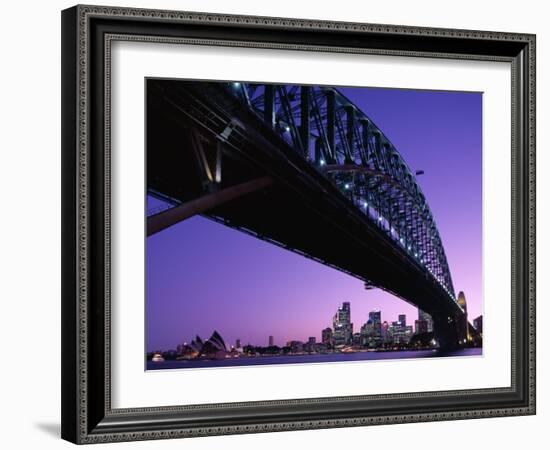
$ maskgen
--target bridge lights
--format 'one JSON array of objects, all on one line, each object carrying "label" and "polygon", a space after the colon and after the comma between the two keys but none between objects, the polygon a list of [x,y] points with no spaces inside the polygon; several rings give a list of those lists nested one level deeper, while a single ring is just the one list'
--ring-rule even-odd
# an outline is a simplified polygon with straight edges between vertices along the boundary
[{"label": "bridge lights", "polygon": [[347,190],[351,189],[350,188],[350,184],[349,183],[345,183],[344,188]]},{"label": "bridge lights", "polygon": [[233,85],[235,87],[240,87],[240,82],[234,82]]},{"label": "bridge lights", "polygon": [[284,128],[286,132],[289,132],[290,130],[290,128],[287,124]]},{"label": "bridge lights", "polygon": [[379,222],[382,222],[383,219],[382,216],[379,216],[378,219]]},{"label": "bridge lights", "polygon": [[325,166],[326,164],[325,160],[323,159],[321,159],[320,162],[320,166]]},{"label": "bridge lights", "polygon": [[408,251],[412,250],[411,249],[411,246],[410,245],[407,247]]}]

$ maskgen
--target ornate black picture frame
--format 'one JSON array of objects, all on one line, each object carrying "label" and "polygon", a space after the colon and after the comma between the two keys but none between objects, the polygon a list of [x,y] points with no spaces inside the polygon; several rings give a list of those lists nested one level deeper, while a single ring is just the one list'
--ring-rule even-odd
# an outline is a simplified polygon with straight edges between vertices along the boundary
[{"label": "ornate black picture frame", "polygon": [[[90,6],[76,6],[62,12],[62,437],[76,444],[90,443],[353,426],[535,414],[535,35],[524,34],[321,21]],[[111,405],[110,314],[110,128],[110,44],[116,40],[136,40],[165,43],[183,42],[208,45],[329,52],[354,53],[510,62],[512,67],[512,211],[512,286],[511,387],[501,388],[285,400],[205,405],[113,409]]]}]

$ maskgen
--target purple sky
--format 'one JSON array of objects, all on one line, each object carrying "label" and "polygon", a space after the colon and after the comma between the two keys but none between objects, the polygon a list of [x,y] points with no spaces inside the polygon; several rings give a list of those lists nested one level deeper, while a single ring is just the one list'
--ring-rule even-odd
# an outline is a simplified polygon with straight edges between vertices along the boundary
[{"label": "purple sky", "polygon": [[[407,314],[407,324],[414,324],[418,309],[380,290],[365,290],[361,281],[315,262],[204,218],[195,217],[165,230],[147,239],[147,351],[166,350],[192,339],[196,334],[207,339],[215,328],[230,345],[239,337],[243,344],[267,345],[269,335],[274,335],[275,345],[283,345],[290,339],[306,340],[310,335],[320,339],[321,330],[329,325],[338,306],[344,301],[351,301],[351,317],[356,332],[368,318],[368,311],[382,309],[382,320],[394,321],[400,313]],[[463,289],[466,296],[470,322],[482,312],[482,93],[472,93],[370,88],[340,88],[342,92],[371,118],[392,142],[413,171],[420,169],[426,171],[418,180],[433,213],[446,251],[456,293]]]}]

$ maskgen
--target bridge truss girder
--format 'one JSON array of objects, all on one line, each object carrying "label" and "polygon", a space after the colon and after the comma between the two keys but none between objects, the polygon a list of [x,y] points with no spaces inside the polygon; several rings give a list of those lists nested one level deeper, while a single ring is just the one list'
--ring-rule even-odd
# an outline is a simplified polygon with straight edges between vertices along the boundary
[{"label": "bridge truss girder", "polygon": [[456,298],[448,264],[441,237],[426,199],[413,173],[392,143],[368,116],[336,89],[328,87],[242,83],[231,83],[228,88],[262,118],[293,148],[323,173],[371,220],[399,244],[404,253],[445,289],[448,295],[456,302]]}]

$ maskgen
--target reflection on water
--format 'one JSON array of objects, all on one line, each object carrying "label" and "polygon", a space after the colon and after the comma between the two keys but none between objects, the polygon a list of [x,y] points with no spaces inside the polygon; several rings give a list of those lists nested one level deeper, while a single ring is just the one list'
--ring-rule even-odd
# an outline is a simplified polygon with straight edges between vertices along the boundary
[{"label": "reflection on water", "polygon": [[428,350],[412,351],[390,352],[366,352],[346,353],[314,354],[279,356],[262,356],[230,359],[214,360],[193,360],[169,361],[157,362],[147,361],[147,370],[166,369],[199,368],[248,366],[257,365],[304,363],[318,363],[347,362],[373,360],[384,360],[418,358],[447,357],[453,357],[476,356],[482,355],[482,348],[469,348],[452,351]]}]

